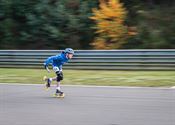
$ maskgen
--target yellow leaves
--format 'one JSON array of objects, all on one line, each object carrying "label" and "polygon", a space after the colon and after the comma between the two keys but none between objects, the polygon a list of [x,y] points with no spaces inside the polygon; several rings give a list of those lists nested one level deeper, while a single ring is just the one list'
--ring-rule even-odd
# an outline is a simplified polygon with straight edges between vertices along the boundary
[{"label": "yellow leaves", "polygon": [[[121,46],[121,41],[125,41],[123,39],[127,37],[127,28],[124,24],[125,19],[127,14],[126,10],[123,6],[123,4],[118,1],[120,0],[100,0],[100,2],[99,9],[96,9],[96,8],[92,10],[94,15],[91,17],[89,18],[96,22],[96,27],[94,28],[98,31],[95,32],[98,33],[98,37],[95,40],[93,45],[95,48],[102,49],[104,46],[104,49],[115,48],[115,47],[118,48],[120,44]],[[116,44],[118,43],[119,45]]]},{"label": "yellow leaves", "polygon": [[123,9],[123,5],[121,3],[120,4],[118,0],[109,0],[109,2],[107,2],[101,1],[101,2],[99,6],[100,6],[100,9],[99,10],[95,9],[93,9],[94,16],[93,16],[90,18],[96,20],[101,19],[105,19],[114,18],[118,17],[118,19],[123,18],[126,16],[126,11],[124,7]]},{"label": "yellow leaves", "polygon": [[107,46],[105,40],[102,38],[96,38],[92,44],[95,48],[96,49],[107,49]]},{"label": "yellow leaves", "polygon": [[106,31],[109,26],[110,28],[110,23],[106,21],[102,21],[104,22],[100,22],[96,25],[101,28],[99,29],[100,31],[100,29],[105,31],[105,29]]}]

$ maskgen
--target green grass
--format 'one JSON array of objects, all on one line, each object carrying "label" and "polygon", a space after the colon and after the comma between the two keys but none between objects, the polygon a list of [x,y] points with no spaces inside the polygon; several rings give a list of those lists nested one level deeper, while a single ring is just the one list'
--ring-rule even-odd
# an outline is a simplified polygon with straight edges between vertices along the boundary
[{"label": "green grass", "polygon": [[[61,84],[81,85],[98,85],[119,86],[149,86],[153,87],[164,86],[175,86],[175,71],[114,71],[96,70],[98,71],[92,70],[64,70],[64,79]],[[51,77],[56,76],[53,72],[49,74],[45,70],[41,69],[18,69],[0,68],[0,83],[30,83],[34,84],[43,83],[42,79],[44,75]]]}]

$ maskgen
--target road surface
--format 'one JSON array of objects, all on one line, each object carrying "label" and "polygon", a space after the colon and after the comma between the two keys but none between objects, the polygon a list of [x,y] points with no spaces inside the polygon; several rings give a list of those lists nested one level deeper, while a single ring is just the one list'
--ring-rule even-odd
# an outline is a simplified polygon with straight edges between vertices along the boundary
[{"label": "road surface", "polygon": [[92,87],[70,86],[63,86],[62,89],[66,94],[66,97],[63,99],[59,99],[51,97],[52,93],[55,91],[53,86],[49,92],[43,91],[43,86],[39,85],[28,85],[0,84],[0,125],[175,125],[175,89],[161,88],[145,88],[113,87]]}]

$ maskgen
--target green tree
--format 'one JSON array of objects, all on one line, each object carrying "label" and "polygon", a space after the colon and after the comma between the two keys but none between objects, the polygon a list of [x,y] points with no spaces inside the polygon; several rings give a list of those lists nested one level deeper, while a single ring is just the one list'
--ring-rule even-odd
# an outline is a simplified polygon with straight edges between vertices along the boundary
[{"label": "green tree", "polygon": [[175,31],[175,19],[174,21],[175,16],[174,15],[175,9],[174,4],[175,6],[175,2],[171,0],[164,1],[162,0],[151,0],[141,1],[137,0],[133,1],[122,0],[129,11],[128,15],[127,22],[130,25],[134,25],[136,28],[138,33],[134,36],[129,38],[127,43],[126,43],[121,47],[124,48],[134,48],[139,49],[137,48],[144,49],[168,49],[175,48],[175,41],[174,37]]},{"label": "green tree", "polygon": [[92,40],[94,35],[93,30],[89,27],[94,23],[88,18],[91,13],[91,7],[95,7],[97,3],[96,1],[70,0],[58,0],[60,1],[54,0],[22,0],[24,1],[16,0],[0,0],[0,34],[1,32],[0,41],[0,48],[9,49],[60,49],[64,48],[68,46],[77,49],[87,49],[91,46],[89,44]]}]

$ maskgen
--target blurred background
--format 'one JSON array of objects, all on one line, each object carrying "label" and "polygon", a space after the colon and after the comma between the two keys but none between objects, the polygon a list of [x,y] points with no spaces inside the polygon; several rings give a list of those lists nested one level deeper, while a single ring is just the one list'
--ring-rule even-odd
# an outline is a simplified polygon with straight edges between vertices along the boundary
[{"label": "blurred background", "polygon": [[[62,84],[82,84],[105,85],[154,86],[171,86],[175,85],[175,1],[173,0],[99,0],[16,0],[0,0],[0,74],[0,82],[19,82],[23,83],[27,82],[36,83],[41,83],[42,75],[49,75],[42,69],[44,60],[50,56],[58,54],[62,50],[68,47],[70,47],[76,50],[74,57],[70,62],[64,66],[66,77]],[[88,69],[89,71],[82,71],[82,69]],[[25,68],[31,68],[30,70]]]},{"label": "blurred background", "polygon": [[[175,125],[175,25],[175,0],[0,0],[0,125],[27,125],[60,125],[58,124],[67,125]],[[48,73],[44,68],[43,63],[49,57],[58,54],[66,48],[72,48],[76,51],[72,59],[63,67],[64,80],[61,81],[61,91],[65,92],[65,99],[58,100],[53,99],[52,95],[55,91],[54,81],[52,84],[51,91],[45,92],[44,89],[45,85],[44,76],[51,77],[56,76],[50,65],[51,73]],[[42,84],[34,86],[30,84]]]},{"label": "blurred background", "polygon": [[63,49],[68,46],[74,49],[149,49],[170,49],[175,48],[175,4],[174,0],[119,0],[49,0],[0,0],[0,49]]}]

